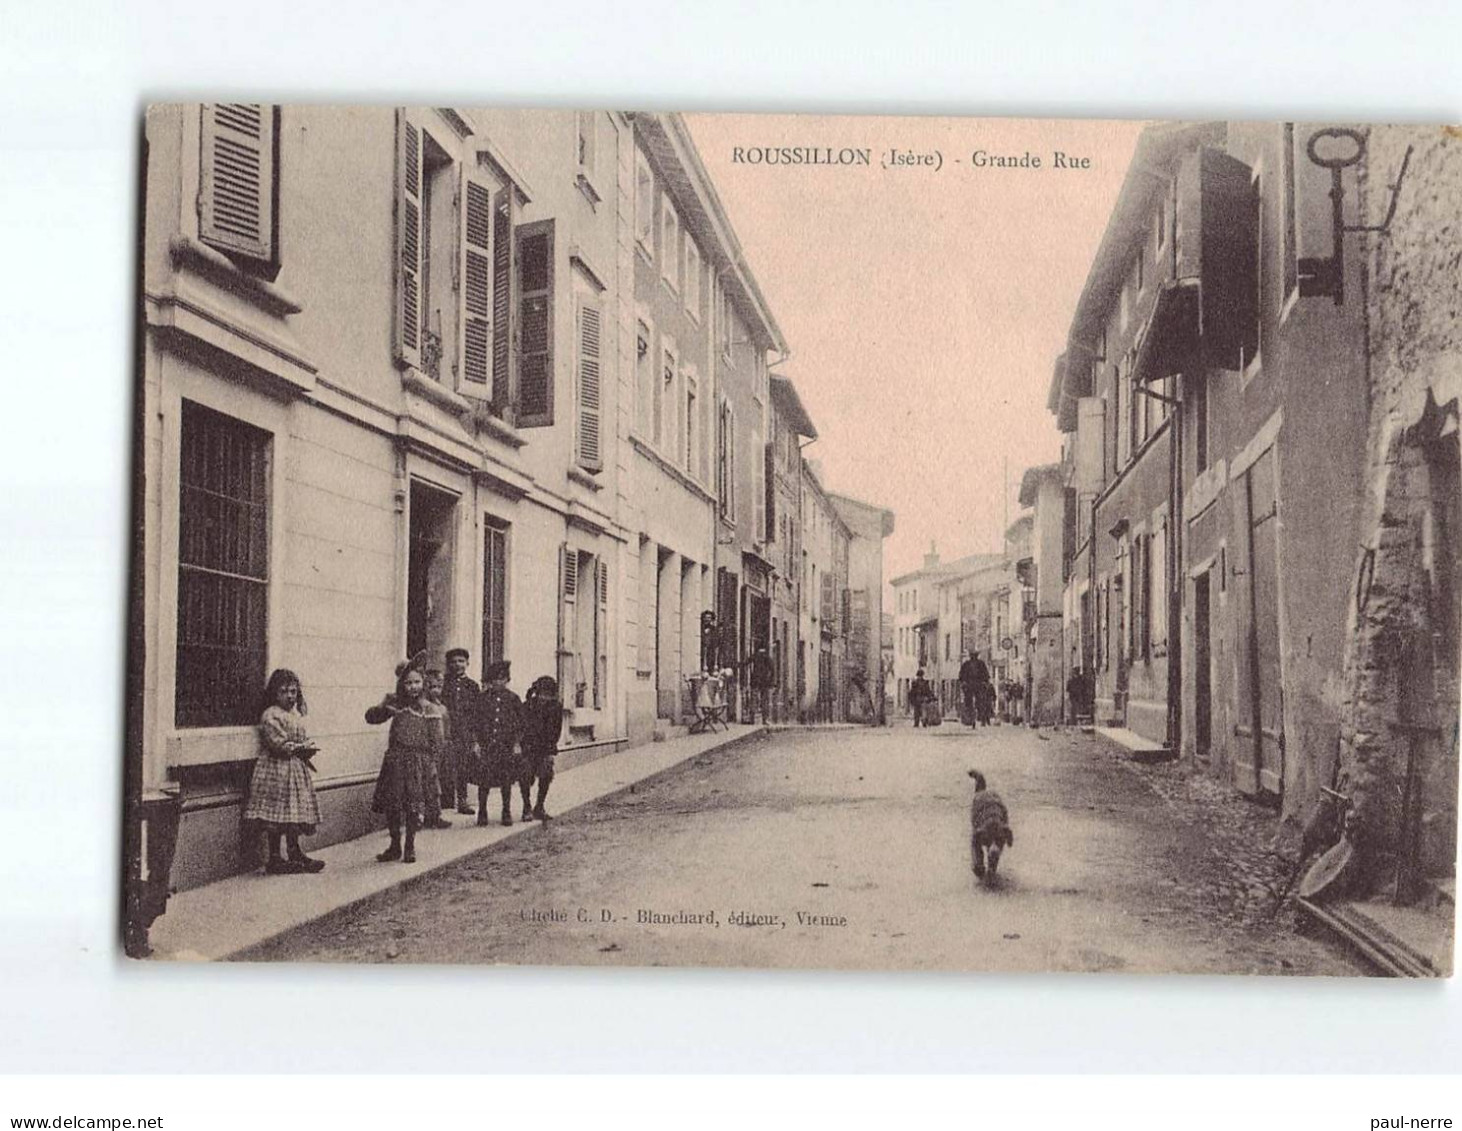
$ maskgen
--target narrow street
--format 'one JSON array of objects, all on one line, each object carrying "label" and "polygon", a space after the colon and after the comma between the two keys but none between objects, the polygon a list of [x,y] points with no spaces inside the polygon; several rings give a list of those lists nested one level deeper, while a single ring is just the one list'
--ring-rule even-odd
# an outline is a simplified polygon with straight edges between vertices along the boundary
[{"label": "narrow street", "polygon": [[[1087,971],[1357,975],[1368,971],[1335,949],[1295,932],[1289,918],[1256,913],[1268,894],[1236,877],[1222,832],[1197,819],[1172,790],[1092,736],[1002,726],[975,732],[949,724],[937,729],[787,731],[723,749],[555,819],[551,824],[300,928],[238,956],[246,960],[444,963],[691,965],[1014,971]],[[978,886],[970,872],[967,815],[971,766],[982,770],[1010,807],[1015,839],[993,887]]]}]

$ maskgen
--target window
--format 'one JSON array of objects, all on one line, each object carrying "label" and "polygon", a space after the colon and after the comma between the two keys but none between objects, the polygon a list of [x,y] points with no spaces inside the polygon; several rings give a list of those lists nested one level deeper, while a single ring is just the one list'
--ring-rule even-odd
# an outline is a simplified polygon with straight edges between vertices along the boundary
[{"label": "window", "polygon": [[653,255],[654,223],[654,201],[655,195],[654,178],[647,160],[643,153],[636,150],[636,161],[635,229],[637,244],[648,255]]},{"label": "window", "polygon": [[1150,542],[1150,571],[1152,590],[1152,602],[1150,612],[1150,630],[1152,645],[1165,646],[1167,642],[1168,587],[1167,568],[1167,524],[1165,516],[1156,523]]},{"label": "window", "polygon": [[685,310],[697,321],[701,320],[701,275],[702,269],[700,253],[694,239],[687,233],[685,240],[685,261],[684,292]]},{"label": "window", "polygon": [[450,383],[459,393],[486,403],[491,414],[522,428],[553,424],[553,221],[514,227],[516,189],[483,163],[458,161],[418,118],[417,111],[397,110],[394,355],[399,365],[434,380]]},{"label": "window", "polygon": [[517,426],[527,428],[553,425],[554,420],[554,364],[553,353],[554,221],[548,220],[518,226],[516,233],[518,280],[518,313],[519,357]]},{"label": "window", "polygon": [[248,265],[265,268],[270,277],[278,271],[278,108],[261,104],[206,104],[202,106],[199,200],[199,241],[225,254],[242,259]]},{"label": "window", "polygon": [[558,580],[559,596],[559,685],[563,702],[570,707],[602,709],[607,697],[608,668],[607,661],[607,597],[609,578],[608,564],[595,554],[579,550],[565,544],[561,548]]},{"label": "window", "polygon": [[181,417],[175,722],[178,727],[246,725],[257,722],[257,696],[266,676],[269,563],[270,436],[267,432],[185,400]]},{"label": "window", "polygon": [[655,393],[654,384],[654,365],[651,350],[652,333],[649,326],[642,320],[637,323],[636,356],[637,429],[644,436],[652,438],[658,417],[654,410]]},{"label": "window", "polygon": [[421,261],[421,344],[419,369],[433,380],[442,380],[444,348],[444,304],[453,303],[453,252],[456,236],[455,198],[457,189],[452,158],[424,129],[421,133],[421,179],[422,189],[420,247]]},{"label": "window", "polygon": [[655,443],[662,448],[669,448],[676,408],[674,393],[675,376],[679,367],[674,345],[666,343],[662,348],[661,367],[661,380],[657,382],[654,409]]},{"label": "window", "polygon": [[1298,286],[1297,265],[1297,214],[1294,123],[1284,123],[1282,130],[1283,201],[1282,260],[1282,297],[1287,300],[1290,295]]},{"label": "window", "polygon": [[482,635],[482,662],[484,666],[502,660],[505,656],[507,560],[507,526],[491,516],[486,516],[484,523],[484,549]]},{"label": "window", "polygon": [[719,305],[720,310],[719,329],[722,354],[729,360],[732,356],[734,340],[734,307],[727,292],[722,288],[720,292]]},{"label": "window", "polygon": [[1240,366],[1246,377],[1251,377],[1262,352],[1262,319],[1265,308],[1265,295],[1264,276],[1262,186],[1260,171],[1255,168],[1248,203],[1248,221],[1251,237],[1249,268],[1252,274],[1251,306],[1247,313],[1244,335],[1245,346],[1241,355]]},{"label": "window", "polygon": [[1118,325],[1119,333],[1125,332],[1129,323],[1131,301],[1130,288],[1125,282],[1120,291],[1119,308],[1119,320]]},{"label": "window", "polygon": [[1135,292],[1139,297],[1144,287],[1145,277],[1145,248],[1140,248],[1136,259],[1135,272]]},{"label": "window", "polygon": [[685,468],[688,474],[694,474],[696,465],[696,453],[697,435],[695,426],[697,406],[696,386],[694,380],[688,378],[686,394],[685,461]]},{"label": "window", "polygon": [[580,173],[592,179],[594,173],[596,157],[596,125],[595,116],[592,111],[578,111],[576,115],[576,160]]},{"label": "window", "polygon": [[[1154,245],[1155,251],[1161,251],[1166,241],[1167,229],[1166,196],[1159,196],[1154,217]],[[1163,192],[1167,192],[1165,186]]]},{"label": "window", "polygon": [[734,410],[729,402],[723,400],[719,415],[717,451],[717,489],[720,514],[734,523],[736,518],[735,495],[735,417]]},{"label": "window", "polygon": [[661,211],[662,215],[661,271],[663,279],[674,290],[680,290],[679,270],[680,266],[679,223],[678,215],[668,195],[662,195]]},{"label": "window", "polygon": [[1209,390],[1208,381],[1205,376],[1200,375],[1193,382],[1189,393],[1192,403],[1192,413],[1194,420],[1194,437],[1195,473],[1201,473],[1206,470],[1209,464]]},{"label": "window", "polygon": [[[753,507],[754,511],[755,540],[760,543],[768,542],[769,524],[767,478],[765,474],[765,454],[762,461],[754,461],[751,469],[754,483]],[[760,451],[766,453],[755,418],[749,449],[753,453]]]}]

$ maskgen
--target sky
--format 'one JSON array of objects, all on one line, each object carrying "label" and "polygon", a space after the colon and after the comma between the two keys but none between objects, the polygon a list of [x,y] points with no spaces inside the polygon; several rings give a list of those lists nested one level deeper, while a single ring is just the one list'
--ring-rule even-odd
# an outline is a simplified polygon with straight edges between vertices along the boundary
[{"label": "sky", "polygon": [[[793,379],[820,435],[805,454],[820,463],[824,486],[894,510],[897,528],[883,547],[886,579],[918,567],[933,542],[944,559],[1002,549],[1003,529],[1020,514],[1016,496],[1023,470],[1059,459],[1060,436],[1045,403],[1055,359],[1062,352],[1075,307],[1143,123],[1108,121],[690,114],[689,128],[792,355],[773,371]],[[869,149],[869,165],[754,164],[754,149]],[[976,155],[1039,159],[1040,167],[975,165]],[[940,164],[883,165],[892,151],[934,158]]]}]

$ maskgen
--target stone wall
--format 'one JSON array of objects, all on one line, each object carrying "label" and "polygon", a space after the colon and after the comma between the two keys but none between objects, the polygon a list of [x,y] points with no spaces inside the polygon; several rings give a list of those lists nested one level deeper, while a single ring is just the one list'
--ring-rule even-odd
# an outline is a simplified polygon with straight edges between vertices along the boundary
[{"label": "stone wall", "polygon": [[1412,150],[1388,232],[1352,237],[1348,252],[1362,242],[1368,270],[1367,306],[1372,407],[1367,452],[1364,542],[1357,566],[1345,670],[1346,699],[1341,752],[1341,790],[1350,793],[1365,888],[1408,899],[1420,894],[1420,881],[1452,875],[1456,853],[1459,553],[1457,399],[1462,387],[1462,282],[1462,133],[1440,127],[1377,127],[1371,131],[1360,187],[1366,225],[1383,224],[1408,147]]}]

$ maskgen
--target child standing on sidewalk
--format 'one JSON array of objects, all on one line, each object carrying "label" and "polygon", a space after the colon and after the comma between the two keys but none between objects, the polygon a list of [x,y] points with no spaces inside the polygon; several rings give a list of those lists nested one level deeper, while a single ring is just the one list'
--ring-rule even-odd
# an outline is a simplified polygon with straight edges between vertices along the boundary
[{"label": "child standing on sidewalk", "polygon": [[[396,692],[366,711],[366,722],[375,725],[390,720],[390,738],[373,796],[372,809],[386,816],[390,842],[386,850],[376,856],[382,862],[400,860],[405,863],[415,863],[414,845],[424,800],[425,764],[434,763],[443,744],[443,720],[439,709],[424,697],[425,682],[421,667],[421,656],[398,665]],[[405,830],[404,850],[402,840],[403,823]]]},{"label": "child standing on sidewalk", "polygon": [[488,665],[484,673],[485,685],[477,701],[475,723],[480,750],[478,777],[478,805],[477,824],[482,827],[489,823],[487,812],[489,794],[494,787],[500,789],[502,797],[501,824],[511,827],[511,795],[514,784],[519,782],[522,771],[517,749],[521,726],[522,704],[517,695],[508,688],[510,662],[497,661]]},{"label": "child standing on sidewalk", "polygon": [[[259,730],[260,750],[254,769],[243,820],[261,822],[266,831],[270,851],[265,869],[268,874],[317,873],[325,867],[324,862],[307,856],[299,846],[300,835],[313,835],[320,818],[310,758],[318,749],[309,739],[300,719],[308,711],[298,676],[285,668],[272,672],[264,692]],[[281,856],[281,837],[287,842],[288,858]]]},{"label": "child standing on sidewalk", "polygon": [[[523,803],[523,820],[548,820],[544,802],[554,776],[554,760],[563,722],[563,707],[558,695],[558,685],[553,677],[545,675],[538,678],[529,689],[523,708],[522,748],[524,764],[523,776],[520,783]],[[537,781],[537,801],[529,810],[530,786],[535,777]]]},{"label": "child standing on sidewalk", "polygon": [[451,722],[449,713],[442,702],[443,677],[440,670],[432,669],[424,673],[425,686],[424,695],[426,700],[437,708],[442,720],[443,741],[432,760],[423,764],[425,775],[423,783],[423,829],[449,829],[452,823],[443,816],[442,789],[442,774],[447,771],[447,753]]}]

